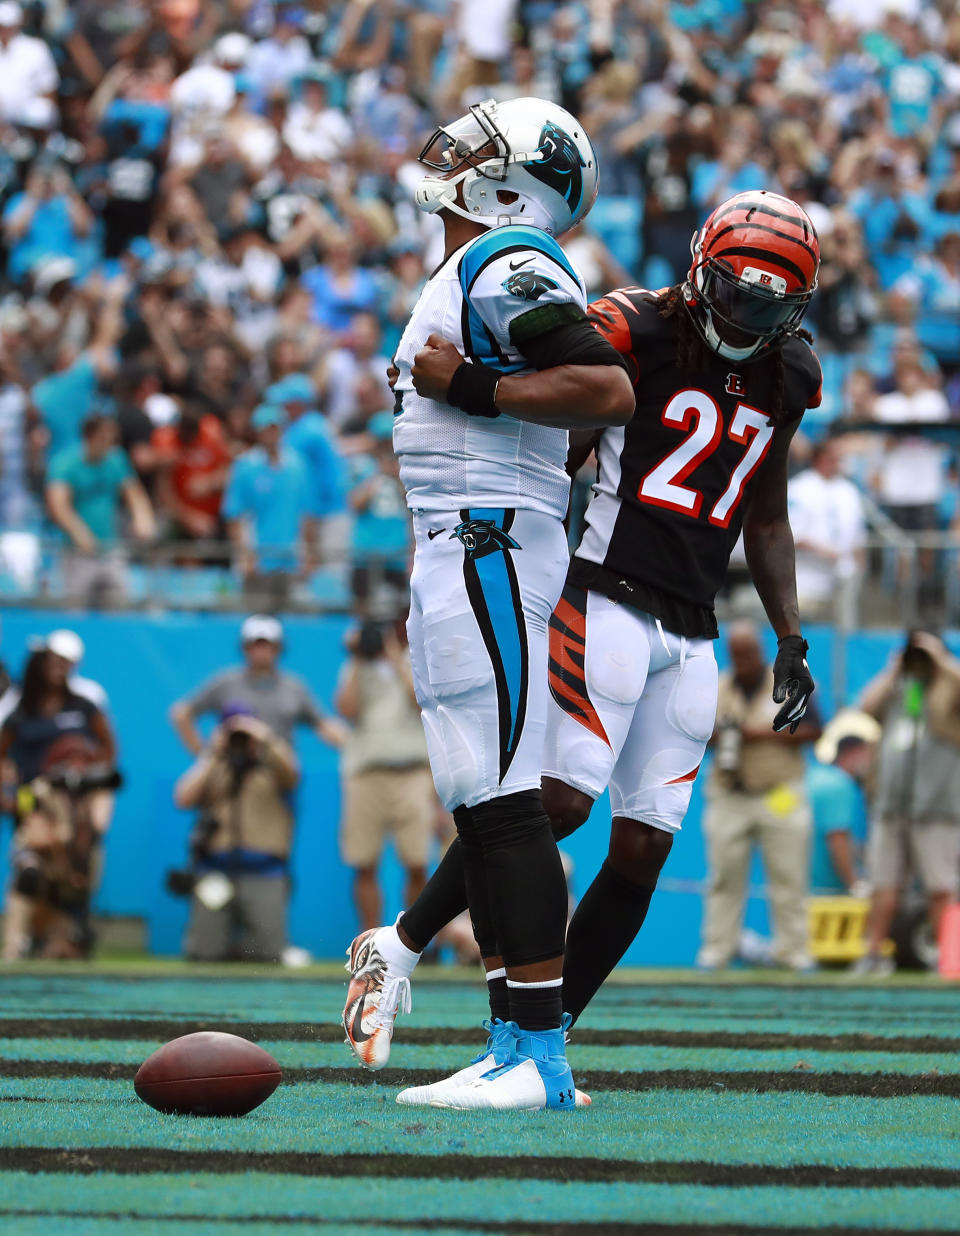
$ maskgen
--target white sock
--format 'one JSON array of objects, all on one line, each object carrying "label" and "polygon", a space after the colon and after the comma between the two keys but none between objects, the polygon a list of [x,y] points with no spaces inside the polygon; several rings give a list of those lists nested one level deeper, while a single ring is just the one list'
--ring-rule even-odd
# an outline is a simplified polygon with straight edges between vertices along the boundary
[{"label": "white sock", "polygon": [[400,938],[395,924],[381,928],[376,932],[375,941],[377,949],[386,962],[388,973],[394,976],[409,977],[420,959],[420,953],[412,950],[405,946]]}]

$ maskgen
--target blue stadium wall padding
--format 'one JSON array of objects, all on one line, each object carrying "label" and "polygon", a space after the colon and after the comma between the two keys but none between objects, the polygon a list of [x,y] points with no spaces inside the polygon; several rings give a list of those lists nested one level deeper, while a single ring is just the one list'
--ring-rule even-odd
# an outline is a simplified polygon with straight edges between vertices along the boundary
[{"label": "blue stadium wall padding", "polygon": [[[10,609],[4,614],[0,654],[12,671],[19,672],[28,638],[58,627],[71,626],[85,641],[87,652],[81,672],[102,682],[110,696],[127,786],[118,798],[116,818],[107,845],[105,876],[97,901],[101,913],[146,917],[151,950],[159,954],[177,954],[186,918],[186,904],[164,892],[164,871],[183,864],[191,817],[172,806],[172,784],[191,762],[166,718],[170,704],[220,667],[238,662],[239,617],[222,615],[96,615]],[[357,929],[350,899],[350,876],[336,852],[340,794],[337,756],[306,730],[297,739],[305,776],[300,792],[290,939],[319,957],[338,958]],[[702,789],[697,783],[684,831],[677,839],[664,873],[666,884],[655,897],[645,929],[625,959],[632,964],[686,965],[696,956],[701,914],[698,887],[706,874],[701,829]],[[288,639],[284,666],[305,678],[324,707],[330,708],[349,620],[341,616],[298,617],[284,619]],[[848,637],[845,654],[847,697],[855,695],[904,639],[901,632],[877,631]],[[605,797],[597,803],[590,821],[563,845],[575,862],[574,884],[577,895],[585,890],[606,853],[609,811]],[[830,670],[841,637],[827,628],[811,628],[809,658],[818,681],[817,702],[827,718],[835,708]],[[390,854],[383,867],[389,921],[401,907],[402,872]],[[748,906],[747,925],[763,930],[767,921],[763,897],[755,896]],[[763,874],[758,864],[751,884],[759,885]],[[776,649],[772,635],[767,638],[771,657]],[[723,640],[716,647],[722,663]]]}]

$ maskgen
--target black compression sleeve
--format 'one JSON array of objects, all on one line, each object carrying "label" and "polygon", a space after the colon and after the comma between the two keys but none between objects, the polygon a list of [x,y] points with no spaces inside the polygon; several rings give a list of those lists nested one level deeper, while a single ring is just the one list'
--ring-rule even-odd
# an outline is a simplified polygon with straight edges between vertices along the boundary
[{"label": "black compression sleeve", "polygon": [[[619,352],[584,318],[578,320],[561,323],[539,334],[534,334],[519,341],[513,338],[514,343],[532,365],[539,371],[563,365],[615,365],[627,370],[626,362]],[[529,314],[518,320],[523,322]]]}]

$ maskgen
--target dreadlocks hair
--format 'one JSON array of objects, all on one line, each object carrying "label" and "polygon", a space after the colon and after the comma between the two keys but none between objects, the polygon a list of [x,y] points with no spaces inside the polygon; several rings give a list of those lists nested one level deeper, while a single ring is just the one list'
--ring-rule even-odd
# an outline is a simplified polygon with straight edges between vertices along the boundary
[{"label": "dreadlocks hair", "polygon": [[[659,293],[656,299],[657,312],[662,319],[677,319],[677,344],[675,356],[675,365],[679,370],[696,372],[705,370],[713,354],[699,333],[687,308],[682,284],[676,284]],[[782,417],[785,382],[785,366],[783,361],[781,340],[770,349],[774,366],[773,373],[771,408],[768,415],[768,422],[773,425]],[[809,344],[813,345],[813,336],[802,327],[797,327],[788,333]]]},{"label": "dreadlocks hair", "polygon": [[675,367],[682,370],[700,371],[706,369],[711,355],[710,351],[694,325],[692,318],[686,307],[682,284],[678,284],[664,290],[657,296],[656,306],[658,314],[664,320],[677,319],[677,346],[675,356]]}]

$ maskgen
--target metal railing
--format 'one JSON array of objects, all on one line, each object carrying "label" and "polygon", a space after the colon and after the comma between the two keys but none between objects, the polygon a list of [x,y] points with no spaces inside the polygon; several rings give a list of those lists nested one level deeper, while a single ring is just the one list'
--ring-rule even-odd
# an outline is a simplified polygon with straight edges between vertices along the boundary
[{"label": "metal railing", "polygon": [[363,594],[375,603],[387,592],[396,593],[397,555],[365,555],[359,559],[342,550],[329,550],[318,563],[305,570],[296,552],[287,547],[258,546],[254,571],[245,576],[239,568],[235,548],[227,542],[208,541],[140,543],[132,541],[101,547],[96,554],[81,554],[58,541],[45,539],[30,532],[0,532],[0,606],[162,611],[166,609],[243,611],[258,608],[299,612],[346,612],[355,606],[358,572],[363,571]]},{"label": "metal railing", "polygon": [[[260,600],[273,607],[306,612],[346,612],[354,604],[356,577],[362,567],[365,595],[398,591],[398,554],[353,556],[341,548],[328,550],[318,564],[305,571],[288,547],[258,547],[259,568],[247,579],[240,573],[233,545],[219,541],[116,544],[95,555],[79,555],[59,541],[45,540],[29,532],[0,532],[0,605],[129,609],[245,610]],[[905,531],[866,498],[870,535],[862,555],[863,567],[854,579],[837,584],[827,605],[804,607],[804,620],[828,622],[843,631],[886,626],[905,628],[913,625],[960,626],[960,534],[953,531],[915,533]],[[731,571],[730,587],[717,601],[721,619],[760,608],[745,571]],[[288,569],[276,569],[283,561],[292,564]]]}]

